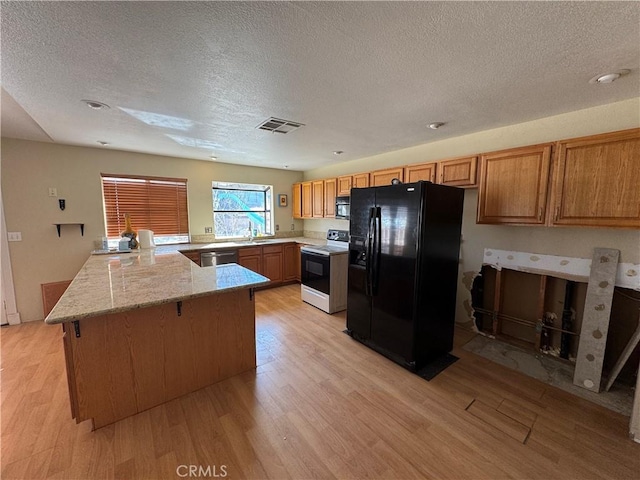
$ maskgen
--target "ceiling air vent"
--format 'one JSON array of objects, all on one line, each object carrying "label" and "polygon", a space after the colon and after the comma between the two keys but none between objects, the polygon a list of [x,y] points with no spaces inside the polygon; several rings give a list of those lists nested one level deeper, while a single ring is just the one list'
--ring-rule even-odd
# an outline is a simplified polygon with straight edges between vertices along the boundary
[{"label": "ceiling air vent", "polygon": [[280,133],[284,134],[289,133],[303,126],[303,124],[296,122],[271,117],[256,127],[256,128],[268,131],[275,133]]}]

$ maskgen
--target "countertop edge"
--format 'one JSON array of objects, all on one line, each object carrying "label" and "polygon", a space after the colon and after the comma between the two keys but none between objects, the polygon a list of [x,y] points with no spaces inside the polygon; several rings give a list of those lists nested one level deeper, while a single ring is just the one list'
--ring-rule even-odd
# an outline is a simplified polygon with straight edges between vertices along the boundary
[{"label": "countertop edge", "polygon": [[76,315],[60,318],[50,321],[46,318],[44,322],[49,325],[68,323],[79,320],[106,315],[119,313],[127,311],[132,311],[144,308],[180,301],[223,293],[238,290],[255,288],[269,284],[270,280],[263,281],[254,283],[235,286],[207,292],[201,292],[194,294],[173,297],[155,301],[146,302],[132,306],[114,307],[116,308],[101,311],[91,312],[86,314]]},{"label": "countertop edge", "polygon": [[[74,313],[70,315],[63,315],[57,316],[55,306],[44,320],[44,323],[51,325],[68,323],[83,319],[124,312],[185,300],[238,290],[255,288],[267,285],[272,281],[268,278],[256,272],[251,272],[256,276],[262,278],[234,285],[222,287],[211,290],[205,290],[192,293],[185,293],[177,295],[171,295],[165,298],[155,299],[147,301],[141,301],[118,306]],[[169,251],[165,251],[163,255],[172,254],[176,256],[187,264],[193,267],[205,270],[213,267],[200,267],[196,265],[191,265],[192,262],[178,251],[174,249]],[[59,301],[67,294],[87,264],[92,261],[93,256],[91,254],[78,274],[75,277]],[[124,257],[141,253],[135,251],[130,253],[122,254]],[[237,268],[245,270],[250,270],[238,264],[232,264]],[[230,265],[221,265],[213,268],[224,268]],[[49,318],[53,315],[56,318]]]}]

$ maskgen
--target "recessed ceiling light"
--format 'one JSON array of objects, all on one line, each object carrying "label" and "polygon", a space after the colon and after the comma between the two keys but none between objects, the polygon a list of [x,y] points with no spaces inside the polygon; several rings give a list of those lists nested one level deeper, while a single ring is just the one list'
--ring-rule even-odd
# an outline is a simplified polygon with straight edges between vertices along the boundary
[{"label": "recessed ceiling light", "polygon": [[82,100],[88,107],[93,109],[96,110],[107,109],[111,108],[108,105],[101,102],[96,101],[92,100]]},{"label": "recessed ceiling light", "polygon": [[217,157],[213,155],[211,155],[210,158],[212,161],[216,161],[217,159]]},{"label": "recessed ceiling light", "polygon": [[109,145],[109,142],[103,141],[98,141],[96,142],[102,146],[106,146]]},{"label": "recessed ceiling light", "polygon": [[613,82],[621,77],[626,75],[630,73],[630,70],[624,69],[619,71],[603,74],[598,75],[589,80],[589,84],[609,84]]},{"label": "recessed ceiling light", "polygon": [[337,151],[333,151],[333,154],[336,155],[340,155],[344,153],[344,151],[338,150]]},{"label": "recessed ceiling light", "polygon": [[430,124],[427,126],[431,129],[436,130],[445,125],[445,123],[443,122],[435,122]]}]

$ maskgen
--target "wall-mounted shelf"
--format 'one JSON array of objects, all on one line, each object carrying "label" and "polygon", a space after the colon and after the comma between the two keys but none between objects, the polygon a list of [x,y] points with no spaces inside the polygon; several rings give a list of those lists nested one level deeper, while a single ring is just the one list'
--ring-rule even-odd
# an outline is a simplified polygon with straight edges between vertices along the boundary
[{"label": "wall-mounted shelf", "polygon": [[52,224],[56,226],[58,235],[60,238],[61,234],[61,226],[64,225],[79,225],[80,227],[81,234],[83,237],[84,233],[84,223],[55,223],[57,224]]}]

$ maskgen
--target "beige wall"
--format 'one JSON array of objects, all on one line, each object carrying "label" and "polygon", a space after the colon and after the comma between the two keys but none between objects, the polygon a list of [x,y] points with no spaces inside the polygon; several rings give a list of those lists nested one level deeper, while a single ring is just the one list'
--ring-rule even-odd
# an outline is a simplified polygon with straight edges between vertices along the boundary
[{"label": "beige wall", "polygon": [[[259,168],[125,152],[105,149],[68,146],[2,138],[2,192],[7,226],[7,230],[21,232],[23,241],[9,243],[18,308],[23,322],[43,319],[40,284],[73,278],[94,248],[94,240],[104,235],[104,222],[100,173],[145,175],[188,178],[189,223],[191,234],[204,234],[204,227],[213,226],[211,184],[212,180],[268,184],[274,186],[275,194],[291,192],[291,184],[303,178],[301,172]],[[288,208],[275,206],[275,223],[280,225],[281,231],[289,231],[293,222],[296,230],[302,230],[302,221],[293,221],[290,201]],[[85,223],[85,235],[81,237],[79,226],[63,226],[60,239],[52,223],[76,222]],[[57,198],[48,197],[48,187],[57,187]],[[66,199],[66,209],[62,212],[58,207],[58,199]]]},{"label": "beige wall", "polygon": [[[555,116],[524,123],[440,141],[305,172],[305,180],[331,177],[344,174],[363,172],[395,166],[443,159],[594,134],[631,128],[640,126],[640,98]],[[618,229],[526,227],[479,225],[475,223],[477,199],[477,189],[465,190],[465,207],[463,219],[460,273],[457,298],[458,302],[456,318],[457,323],[467,323],[470,319],[470,292],[462,281],[464,272],[479,272],[485,247],[509,250],[590,258],[594,247],[618,248],[621,252],[620,262],[640,263],[640,231]],[[304,221],[305,232],[321,232],[333,227],[348,229],[348,221],[312,220]]]}]

